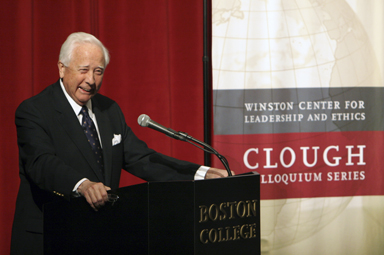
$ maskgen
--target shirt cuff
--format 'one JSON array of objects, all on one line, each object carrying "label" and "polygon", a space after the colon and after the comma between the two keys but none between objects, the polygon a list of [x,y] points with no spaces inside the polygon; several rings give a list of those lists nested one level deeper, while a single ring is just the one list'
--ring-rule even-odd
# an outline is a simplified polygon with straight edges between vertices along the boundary
[{"label": "shirt cuff", "polygon": [[77,190],[80,185],[85,181],[89,179],[86,178],[81,179],[79,182],[78,181],[74,188],[72,192],[73,192],[73,195],[77,197],[81,196],[78,192]]},{"label": "shirt cuff", "polygon": [[205,176],[210,167],[203,166],[199,166],[201,167],[196,171],[194,178],[194,180],[201,180],[205,179]]}]

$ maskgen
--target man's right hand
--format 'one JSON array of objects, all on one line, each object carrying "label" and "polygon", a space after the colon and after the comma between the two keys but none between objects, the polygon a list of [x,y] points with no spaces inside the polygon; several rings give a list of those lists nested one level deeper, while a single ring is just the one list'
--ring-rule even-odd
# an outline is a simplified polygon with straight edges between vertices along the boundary
[{"label": "man's right hand", "polygon": [[77,190],[79,194],[80,194],[86,198],[86,200],[95,211],[97,211],[100,207],[104,206],[105,202],[108,201],[108,196],[107,191],[112,189],[109,187],[104,185],[103,183],[99,182],[92,182],[88,180],[86,180],[79,186]]}]

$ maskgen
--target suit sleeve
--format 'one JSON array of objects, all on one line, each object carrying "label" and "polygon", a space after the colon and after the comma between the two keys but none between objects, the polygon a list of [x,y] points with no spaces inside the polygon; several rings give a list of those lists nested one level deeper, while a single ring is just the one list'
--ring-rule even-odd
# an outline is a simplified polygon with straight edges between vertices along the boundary
[{"label": "suit sleeve", "polygon": [[181,180],[193,180],[194,176],[200,165],[170,157],[150,149],[145,142],[137,138],[137,137],[130,128],[126,125],[124,117],[120,110],[121,115],[120,116],[122,122],[123,130],[124,161],[123,169],[124,169],[136,176],[148,181],[158,181]]},{"label": "suit sleeve", "polygon": [[44,114],[35,104],[25,101],[20,105],[16,111],[15,122],[17,129],[17,136],[19,149],[20,165],[20,174],[24,176],[40,188],[51,193],[58,194],[69,199],[72,189],[78,181],[85,176],[66,164],[58,157],[55,143],[51,132],[52,124],[48,122],[55,120],[45,112]]}]

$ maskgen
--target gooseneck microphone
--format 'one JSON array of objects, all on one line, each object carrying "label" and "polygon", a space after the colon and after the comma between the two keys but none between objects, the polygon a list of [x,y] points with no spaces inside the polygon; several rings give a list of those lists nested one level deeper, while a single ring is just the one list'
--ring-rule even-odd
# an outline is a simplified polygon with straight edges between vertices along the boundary
[{"label": "gooseneck microphone", "polygon": [[[218,157],[226,169],[228,173],[228,176],[232,176],[228,163],[225,157],[221,155],[209,145],[194,138],[186,133],[180,131],[176,131],[172,129],[164,127],[164,126],[152,120],[149,116],[145,114],[141,114],[138,118],[138,124],[143,127],[148,127],[155,130],[165,134],[166,135],[172,138],[179,140],[188,142],[197,147],[209,153],[214,154]],[[198,144],[204,147],[201,147],[196,144]]]},{"label": "gooseneck microphone", "polygon": [[151,119],[150,118],[149,116],[145,114],[141,114],[138,118],[138,124],[143,127],[148,127],[165,134],[166,135],[172,138],[179,140],[185,141],[186,139],[177,132],[172,129],[164,127],[164,126],[159,124]]}]

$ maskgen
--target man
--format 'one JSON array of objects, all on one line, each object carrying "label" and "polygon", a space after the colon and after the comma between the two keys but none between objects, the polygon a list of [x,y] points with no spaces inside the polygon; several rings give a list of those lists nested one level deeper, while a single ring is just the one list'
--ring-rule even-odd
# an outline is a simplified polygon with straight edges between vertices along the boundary
[{"label": "man", "polygon": [[41,254],[43,250],[43,228],[42,207],[44,203],[63,197],[68,200],[77,196],[84,196],[91,207],[97,211],[108,200],[107,191],[118,188],[121,168],[148,181],[156,180],[161,181],[169,180],[213,178],[228,176],[225,170],[202,167],[192,163],[178,160],[158,153],[147,147],[145,143],[137,138],[126,124],[121,109],[113,100],[98,94],[109,59],[108,51],[98,39],[87,33],[74,33],[69,36],[62,46],[58,63],[60,79],[39,94],[23,102],[16,111],[16,122],[19,151],[20,175],[21,181],[17,200],[13,227],[11,254]]}]

